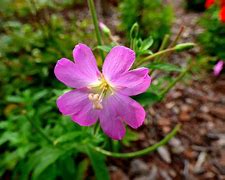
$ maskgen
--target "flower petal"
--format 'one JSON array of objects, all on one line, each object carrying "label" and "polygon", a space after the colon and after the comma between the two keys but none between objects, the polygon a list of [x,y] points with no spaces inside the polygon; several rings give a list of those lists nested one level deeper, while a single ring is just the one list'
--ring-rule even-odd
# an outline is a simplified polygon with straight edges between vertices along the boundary
[{"label": "flower petal", "polygon": [[65,115],[72,115],[77,113],[81,111],[86,104],[91,104],[91,103],[88,98],[88,94],[87,91],[79,90],[73,90],[64,94],[57,99],[57,105],[59,109],[60,112]]},{"label": "flower petal", "polygon": [[[65,58],[61,58],[57,63],[54,69],[55,76],[56,76],[58,80],[62,82],[66,85],[70,87],[77,88],[81,88],[86,87],[90,84],[98,80],[98,78],[96,77],[89,77],[89,75],[82,72],[80,67],[71,61]],[[81,68],[84,69],[86,68]]]},{"label": "flower petal", "polygon": [[73,51],[73,56],[75,63],[76,67],[80,74],[86,78],[89,79],[89,82],[93,82],[98,80],[98,78],[100,75],[101,74],[97,67],[96,60],[93,54],[91,49],[87,46],[85,44],[81,44],[76,45]]},{"label": "flower petal", "polygon": [[106,79],[111,80],[117,76],[119,76],[123,73],[127,72],[131,67],[135,59],[135,55],[134,51],[126,47],[122,46],[115,46],[117,47],[112,48],[108,55],[107,56],[103,65],[103,73],[106,78]]},{"label": "flower petal", "polygon": [[100,124],[105,134],[106,134],[113,139],[117,140],[121,140],[125,134],[126,130],[121,120],[121,118],[117,112],[116,108],[117,108],[116,104],[113,103],[116,101],[112,101],[110,97],[103,101],[103,109],[99,115],[100,117]]},{"label": "flower petal", "polygon": [[221,73],[222,69],[223,69],[224,63],[221,59],[220,61],[218,61],[216,65],[214,67],[214,75],[217,76]]},{"label": "flower petal", "polygon": [[85,105],[82,109],[82,110],[72,116],[72,120],[77,123],[81,126],[90,126],[94,124],[98,120],[98,116],[99,112],[98,110],[93,109],[93,107],[91,103],[89,103]]},{"label": "flower petal", "polygon": [[121,113],[122,118],[126,124],[135,129],[141,126],[143,123],[145,119],[145,115],[146,115],[144,108],[137,102],[131,98],[126,96],[120,95],[118,95],[116,96],[119,103],[119,107],[118,110],[120,115]]},{"label": "flower petal", "polygon": [[[108,100],[109,101],[106,105],[102,105],[104,110],[105,106],[111,106],[111,113],[112,112],[111,116],[115,115],[120,118],[120,120],[124,121],[125,123],[131,127],[136,129],[142,125],[145,119],[145,111],[143,107],[137,102],[131,98],[127,96],[118,93],[109,97]],[[110,116],[108,121],[109,123],[110,118]],[[114,109],[114,111],[112,111],[113,107]]]},{"label": "flower petal", "polygon": [[139,69],[132,70],[122,75],[113,81],[113,85],[117,87],[119,93],[129,96],[132,96],[137,95],[146,91],[148,88],[151,82],[151,79],[149,75],[148,74],[149,70],[146,68],[137,68]]}]

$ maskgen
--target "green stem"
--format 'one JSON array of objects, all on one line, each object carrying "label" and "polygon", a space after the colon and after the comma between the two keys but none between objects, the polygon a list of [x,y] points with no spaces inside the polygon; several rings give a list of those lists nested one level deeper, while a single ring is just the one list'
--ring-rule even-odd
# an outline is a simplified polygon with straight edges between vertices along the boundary
[{"label": "green stem", "polygon": [[[164,37],[163,41],[160,47],[159,51],[161,51],[165,49],[168,43],[170,37],[167,33]],[[162,60],[163,55],[165,56],[167,54],[164,54],[161,56],[158,56],[156,59],[156,61],[159,61],[161,58]]]},{"label": "green stem", "polygon": [[170,45],[169,47],[174,47],[177,43],[181,36],[184,31],[184,26],[181,26],[179,31],[175,39]]},{"label": "green stem", "polygon": [[[91,13],[92,18],[95,30],[97,41],[99,46],[103,45],[102,44],[101,33],[100,35],[99,25],[97,17],[97,15],[95,7],[93,0],[88,0],[88,3],[89,9]],[[102,59],[103,62],[104,59],[104,55],[102,50],[99,50],[100,55]]]},{"label": "green stem", "polygon": [[168,43],[169,39],[169,35],[167,34],[166,34],[163,39],[163,41],[159,49],[159,51],[160,51],[164,50]]},{"label": "green stem", "polygon": [[[159,51],[161,51],[165,49],[168,43],[169,39],[170,36],[167,34],[166,34],[163,39],[163,41],[159,49]],[[162,57],[163,56],[158,56],[156,59],[156,61],[160,61],[160,60]],[[150,69],[149,75],[152,75],[154,71],[154,69],[152,69],[151,71]]]},{"label": "green stem", "polygon": [[166,94],[174,87],[176,83],[180,81],[186,74],[189,70],[190,70],[191,66],[190,64],[186,69],[179,74],[178,77],[175,78],[174,81],[173,81],[166,87],[167,88],[163,90],[160,94],[161,99],[163,99]]},{"label": "green stem", "polygon": [[165,137],[162,140],[157,143],[142,150],[137,151],[135,152],[125,153],[121,153],[111,152],[103,149],[99,147],[95,147],[91,146],[94,150],[107,156],[109,156],[119,158],[132,158],[137,157],[148,154],[156,150],[160,147],[168,143],[177,133],[180,130],[181,126],[179,123],[178,125],[176,125],[174,129]]},{"label": "green stem", "polygon": [[171,48],[163,50],[151,55],[144,58],[139,61],[135,66],[136,67],[137,67],[148,61],[153,59],[156,58],[156,57],[166,53],[171,52],[177,50],[174,48]]},{"label": "green stem", "polygon": [[[176,45],[184,31],[185,27],[184,29],[184,26],[181,26],[179,31],[175,39],[169,46],[169,48],[173,48],[175,45],[176,47]],[[171,54],[171,52],[167,54],[168,58]]]},{"label": "green stem", "polygon": [[99,132],[100,128],[100,124],[98,123],[96,123],[94,130],[94,135],[97,135]]}]

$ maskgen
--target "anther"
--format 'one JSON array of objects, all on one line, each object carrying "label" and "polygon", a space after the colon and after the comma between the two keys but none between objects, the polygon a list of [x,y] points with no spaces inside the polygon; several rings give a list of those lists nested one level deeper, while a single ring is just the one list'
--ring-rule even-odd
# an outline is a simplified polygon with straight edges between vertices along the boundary
[{"label": "anther", "polygon": [[94,95],[95,94],[92,93],[88,94],[88,97],[90,101],[93,101],[94,99]]},{"label": "anther", "polygon": [[96,109],[100,110],[104,108],[103,107],[101,103],[97,102],[93,104],[93,108]]},{"label": "anther", "polygon": [[99,94],[94,94],[93,97],[94,100],[99,100]]}]

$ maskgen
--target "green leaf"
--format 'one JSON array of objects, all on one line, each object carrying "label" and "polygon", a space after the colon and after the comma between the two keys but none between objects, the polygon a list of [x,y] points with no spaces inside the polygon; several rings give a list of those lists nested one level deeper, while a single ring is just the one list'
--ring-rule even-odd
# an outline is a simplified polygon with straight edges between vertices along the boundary
[{"label": "green leaf", "polygon": [[63,135],[56,139],[54,142],[55,145],[60,143],[64,143],[69,141],[73,141],[76,137],[78,137],[82,135],[82,132],[70,132],[68,133]]},{"label": "green leaf", "polygon": [[19,141],[19,137],[20,137],[18,132],[5,131],[5,133],[1,134],[0,141],[0,146],[6,142],[10,141],[8,142],[13,143],[14,143]]},{"label": "green leaf", "polygon": [[139,137],[139,134],[137,132],[133,131],[129,128],[128,127],[125,135],[125,136],[122,140],[122,144],[124,144],[124,145],[129,147],[130,146],[132,141],[137,141]]},{"label": "green leaf", "polygon": [[76,174],[76,180],[81,180],[85,179],[85,173],[87,172],[89,164],[89,160],[87,159],[82,160],[79,164],[78,167]]},{"label": "green leaf", "polygon": [[150,50],[143,50],[137,53],[141,54],[139,55],[152,55],[154,53]]},{"label": "green leaf", "polygon": [[8,96],[6,99],[6,101],[13,103],[23,103],[24,101],[25,100],[21,97],[15,96]]},{"label": "green leaf", "polygon": [[152,37],[150,35],[150,37],[144,40],[141,45],[140,49],[143,50],[147,50],[152,46],[154,41]]},{"label": "green leaf", "polygon": [[[7,121],[1,121],[0,124],[0,129],[5,129],[9,126],[9,122]],[[0,139],[1,139],[1,138],[0,137]]]},{"label": "green leaf", "polygon": [[97,152],[90,148],[88,148],[87,151],[89,157],[91,161],[92,166],[94,170],[96,177],[97,180],[107,180],[111,179],[109,177],[109,173],[107,167],[105,163],[105,156],[104,156],[101,154]]},{"label": "green leaf", "polygon": [[148,65],[145,66],[152,70],[160,70],[169,72],[173,71],[174,72],[181,72],[182,70],[183,69],[178,66],[172,64],[166,63],[160,63],[154,62],[156,63],[152,63]]},{"label": "green leaf", "polygon": [[95,48],[105,51],[103,52],[109,53],[112,48],[114,45],[114,44],[110,45],[104,45],[98,46]]},{"label": "green leaf", "polygon": [[[79,168],[79,164],[78,166],[75,165],[76,161],[74,159],[77,157],[73,155],[70,154],[73,153],[74,155],[74,152],[70,152],[72,153],[67,153],[67,155],[63,155],[57,162],[57,166],[56,168],[58,172],[58,175],[63,178],[59,178],[63,180],[74,179],[75,176],[76,178],[76,180],[78,175],[77,172],[77,168]],[[60,171],[58,170],[59,168],[60,170]],[[44,172],[43,174],[45,174]]]},{"label": "green leaf", "polygon": [[32,175],[32,179],[40,179],[38,178],[41,174],[41,173],[51,165],[56,162],[59,157],[63,154],[64,154],[64,151],[58,149],[44,148],[46,149],[42,149],[40,153],[38,153],[36,157],[36,161],[37,163],[35,167]]},{"label": "green leaf", "polygon": [[155,103],[160,101],[161,100],[160,96],[159,96],[156,94],[151,92],[148,92],[144,93],[134,97],[134,99],[138,101],[142,106],[153,105]]},{"label": "green leaf", "polygon": [[32,99],[35,101],[36,101],[42,98],[47,95],[48,91],[46,90],[42,90],[44,91],[41,91],[33,95]]}]

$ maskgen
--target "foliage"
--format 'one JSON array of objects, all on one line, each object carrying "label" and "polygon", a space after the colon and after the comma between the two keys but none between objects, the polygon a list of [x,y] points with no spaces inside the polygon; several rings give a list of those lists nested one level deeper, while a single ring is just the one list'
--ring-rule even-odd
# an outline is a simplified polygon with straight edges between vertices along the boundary
[{"label": "foliage", "polygon": [[216,56],[219,59],[225,59],[225,53],[224,49],[225,45],[225,23],[222,23],[219,19],[219,14],[220,8],[214,5],[208,9],[205,13],[200,22],[204,29],[205,29],[203,33],[201,34],[200,35],[198,39],[202,46],[203,46],[206,53],[212,56]]},{"label": "foliage", "polygon": [[155,45],[155,47],[159,46],[160,42],[161,42],[164,35],[170,33],[170,29],[173,18],[173,13],[172,8],[169,4],[165,4],[163,0],[142,0],[144,1],[135,0],[129,1],[131,0],[122,0],[120,4],[120,9],[121,13],[122,25],[121,23],[122,28],[125,32],[129,32],[129,31],[134,23],[136,22],[139,24],[140,28],[140,35],[142,38],[146,38],[150,36],[151,35],[155,41],[154,47]]},{"label": "foliage", "polygon": [[20,17],[25,17],[25,16],[30,14],[30,13],[34,14],[38,11],[40,11],[44,9],[59,10],[63,10],[63,9],[72,5],[82,5],[84,2],[84,0],[66,0],[62,1],[48,0],[1,0],[0,3],[1,8],[0,11],[0,15],[2,15],[5,17],[11,17],[16,14]]},{"label": "foliage", "polygon": [[[46,89],[41,89],[37,92],[33,89],[28,89],[15,96],[8,96],[6,100],[9,103],[5,110],[5,115],[8,120],[1,121],[0,126],[1,133],[0,144],[1,150],[8,149],[1,154],[0,175],[1,175],[7,170],[11,170],[12,174],[12,177],[20,177],[20,179],[28,179],[32,172],[32,179],[37,179],[41,178],[54,179],[57,177],[61,177],[63,179],[72,179],[76,176],[82,176],[86,173],[78,169],[79,164],[83,164],[84,158],[79,157],[79,153],[88,154],[92,153],[88,145],[95,145],[103,142],[103,138],[93,135],[93,129],[89,129],[81,127],[73,123],[67,118],[58,115],[55,105],[56,96],[62,91],[51,90],[44,88]],[[107,169],[103,161],[98,159],[95,154],[92,154],[92,163],[98,163],[98,167],[94,167],[96,172],[100,171],[98,168],[101,164],[101,171]],[[46,134],[48,138],[46,138],[38,131],[42,131]],[[42,130],[38,129],[36,125],[43,128]],[[79,172],[84,174],[77,174]]]},{"label": "foliage", "polygon": [[205,3],[205,0],[186,0],[186,5],[187,9],[198,11],[202,11],[205,10],[205,5],[204,7]]},{"label": "foliage", "polygon": [[[0,95],[1,100],[0,105],[0,149],[1,153],[0,172],[0,176],[7,177],[7,171],[12,179],[21,179],[52,179],[59,178],[63,179],[84,178],[89,167],[92,163],[99,180],[103,176],[107,179],[107,171],[104,159],[94,154],[87,144],[95,146],[103,143],[102,135],[95,136],[93,129],[88,129],[80,127],[67,118],[61,116],[58,111],[55,104],[56,98],[62,93],[63,85],[54,79],[53,68],[57,60],[64,56],[71,57],[71,52],[75,44],[81,41],[85,42],[91,40],[94,45],[93,34],[87,32],[91,19],[85,19],[78,22],[73,13],[70,13],[65,17],[58,12],[66,6],[76,1],[60,1],[60,5],[56,4],[52,4],[55,8],[49,5],[54,1],[33,1],[36,8],[31,7],[27,1],[15,1],[6,0],[0,2],[2,6],[0,12],[2,15],[0,34],[0,56],[1,60],[0,65],[1,86]],[[42,13],[42,9],[49,11],[47,15]],[[91,155],[91,163],[86,157]],[[87,154],[87,156],[80,156],[83,154]],[[25,15],[31,18],[24,18]],[[47,9],[51,7],[51,12]],[[43,14],[40,18],[39,14]]]}]

